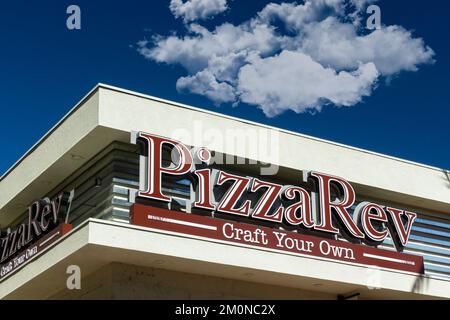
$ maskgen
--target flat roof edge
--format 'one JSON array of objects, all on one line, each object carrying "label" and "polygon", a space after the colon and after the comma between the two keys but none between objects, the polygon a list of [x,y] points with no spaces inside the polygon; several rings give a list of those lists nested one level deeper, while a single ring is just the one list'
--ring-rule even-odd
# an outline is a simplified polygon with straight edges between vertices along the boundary
[{"label": "flat roof edge", "polygon": [[87,94],[80,99],[73,108],[69,110],[67,114],[61,119],[51,128],[29,149],[25,152],[23,156],[18,159],[0,178],[0,183],[26,158],[35,150],[55,131],[75,112],[102,86],[98,83],[94,88],[90,90]]},{"label": "flat roof edge", "polygon": [[311,136],[297,132],[268,125],[244,119],[226,115],[216,112],[184,104],[129,90],[101,83],[99,83],[83,97],[79,101],[64,117],[60,120],[21,157],[0,177],[0,183],[27,157],[35,150],[76,111],[96,92],[101,88],[159,102],[177,107],[208,114],[231,120],[272,130],[275,130],[287,134],[311,140],[336,146],[388,159],[424,168],[441,172],[450,172],[446,169],[440,168],[412,161],[368,150],[339,143],[324,139]]},{"label": "flat roof edge", "polygon": [[272,126],[244,119],[226,115],[216,112],[168,100],[145,94],[101,83],[99,83],[98,87],[130,95],[163,103],[182,108],[204,113],[240,122],[269,129],[300,137],[311,140],[329,144],[368,154],[401,162],[408,164],[422,167],[428,169],[435,170],[441,172],[450,172],[449,170],[429,165],[384,154],[336,142],[308,135],[293,131]]}]

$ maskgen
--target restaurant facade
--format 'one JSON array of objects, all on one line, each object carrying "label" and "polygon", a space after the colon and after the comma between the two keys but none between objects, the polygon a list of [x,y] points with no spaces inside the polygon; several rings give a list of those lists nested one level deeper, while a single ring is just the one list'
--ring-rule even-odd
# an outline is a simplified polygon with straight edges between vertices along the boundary
[{"label": "restaurant facade", "polygon": [[0,178],[0,299],[387,299],[450,299],[450,175],[448,171],[220,114],[106,85],[99,84]]}]

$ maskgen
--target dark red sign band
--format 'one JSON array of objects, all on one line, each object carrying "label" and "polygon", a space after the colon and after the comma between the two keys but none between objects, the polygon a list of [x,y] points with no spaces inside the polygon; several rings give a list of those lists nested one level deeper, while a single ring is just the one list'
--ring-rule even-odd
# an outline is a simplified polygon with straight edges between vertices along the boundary
[{"label": "dark red sign band", "polygon": [[0,266],[0,281],[4,279],[6,276],[10,275],[26,264],[37,256],[41,253],[53,243],[60,238],[69,232],[72,228],[71,224],[62,223],[57,227],[46,235],[30,246],[23,250],[19,253],[13,258],[9,261]]},{"label": "dark red sign band", "polygon": [[423,257],[373,248],[371,247],[296,233],[219,219],[146,206],[138,204],[134,204],[131,209],[131,223],[135,225],[197,237],[207,238],[218,242],[250,247],[277,252],[337,261],[357,265],[371,266],[420,274],[424,272]]}]

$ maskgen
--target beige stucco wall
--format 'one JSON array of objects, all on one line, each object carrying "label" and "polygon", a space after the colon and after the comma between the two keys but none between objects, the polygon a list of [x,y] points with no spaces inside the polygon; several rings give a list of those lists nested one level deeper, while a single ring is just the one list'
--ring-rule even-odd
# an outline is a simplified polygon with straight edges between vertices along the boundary
[{"label": "beige stucco wall", "polygon": [[139,299],[181,299],[185,300],[196,299],[287,299],[336,299],[336,295],[284,287],[242,281],[167,270],[116,263],[112,263],[95,272],[82,280],[82,290],[72,290],[64,289],[49,299],[128,299],[132,300]]}]

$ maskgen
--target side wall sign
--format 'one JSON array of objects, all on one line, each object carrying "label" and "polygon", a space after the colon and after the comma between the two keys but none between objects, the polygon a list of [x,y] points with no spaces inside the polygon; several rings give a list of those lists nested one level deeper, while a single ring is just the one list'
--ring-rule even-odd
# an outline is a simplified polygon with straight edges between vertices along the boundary
[{"label": "side wall sign", "polygon": [[72,229],[71,225],[67,223],[71,205],[74,195],[74,189],[70,192],[62,192],[53,199],[46,198],[36,201],[29,206],[28,211],[28,215],[24,222],[13,228],[9,228],[1,231],[0,244],[0,281],[20,268]]}]

